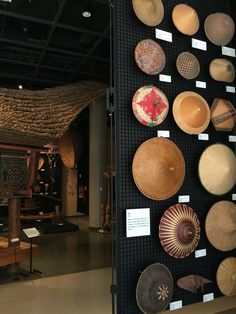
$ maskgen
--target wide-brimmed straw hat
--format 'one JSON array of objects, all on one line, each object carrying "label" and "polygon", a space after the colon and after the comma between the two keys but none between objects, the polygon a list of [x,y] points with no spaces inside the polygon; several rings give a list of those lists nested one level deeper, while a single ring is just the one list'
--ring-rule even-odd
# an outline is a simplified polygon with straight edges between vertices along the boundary
[{"label": "wide-brimmed straw hat", "polygon": [[236,257],[228,257],[221,262],[217,270],[216,277],[217,284],[219,289],[222,293],[223,294],[227,296],[231,296],[236,295]]},{"label": "wide-brimmed straw hat", "polygon": [[199,18],[197,13],[195,9],[190,6],[186,4],[179,4],[174,7],[174,8],[172,12],[172,19],[174,24],[179,31],[184,34],[189,35],[194,35],[198,31],[200,23],[199,22]]},{"label": "wide-brimmed straw hat", "polygon": [[164,8],[163,4],[161,0],[132,0],[132,3],[134,11],[139,20],[148,26],[156,26],[162,22],[164,15]]}]

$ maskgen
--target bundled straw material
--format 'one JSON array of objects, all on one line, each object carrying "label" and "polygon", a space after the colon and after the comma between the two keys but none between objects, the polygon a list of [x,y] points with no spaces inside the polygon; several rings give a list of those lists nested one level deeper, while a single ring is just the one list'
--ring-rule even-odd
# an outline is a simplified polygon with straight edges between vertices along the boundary
[{"label": "bundled straw material", "polygon": [[15,90],[0,88],[0,142],[17,143],[28,145],[42,146],[51,142],[54,142],[62,136],[80,112],[97,98],[103,96],[106,91],[106,85],[97,82],[89,81],[82,81],[80,82],[58,87],[45,89],[41,91],[19,90]]}]

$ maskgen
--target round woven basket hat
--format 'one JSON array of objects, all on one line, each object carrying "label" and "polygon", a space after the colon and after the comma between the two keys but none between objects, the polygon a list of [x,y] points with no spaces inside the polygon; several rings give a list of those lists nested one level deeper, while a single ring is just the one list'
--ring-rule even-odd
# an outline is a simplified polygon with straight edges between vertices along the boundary
[{"label": "round woven basket hat", "polygon": [[161,72],[164,68],[166,63],[166,59],[164,51],[158,43],[150,39],[147,39],[140,41],[137,45],[135,49],[135,60],[139,68],[145,73],[149,75],[155,75]]},{"label": "round woven basket hat", "polygon": [[175,194],[180,188],[184,180],[185,172],[185,162],[182,153],[175,143],[165,138],[159,138],[155,137],[148,140],[141,144],[134,155],[132,166],[132,172],[134,181],[139,191],[147,197],[154,200],[164,200],[169,198]]},{"label": "round woven basket hat", "polygon": [[189,36],[194,35],[198,31],[200,23],[199,22],[199,18],[197,13],[195,9],[186,4],[179,4],[174,7],[174,8],[172,12],[172,19],[175,26],[180,32],[184,34]]},{"label": "round woven basket hat", "polygon": [[160,221],[159,228],[159,235],[160,241],[163,247],[168,254],[173,257],[178,258],[183,258],[191,254],[195,249],[200,239],[200,223],[196,214],[191,207],[184,204],[177,204],[172,206],[167,210],[164,213]]},{"label": "round woven basket hat", "polygon": [[193,79],[197,77],[200,71],[200,65],[197,58],[191,53],[189,52],[182,52],[182,54],[181,52],[177,58],[176,63],[176,65],[177,69],[180,75],[186,79]]},{"label": "round woven basket hat", "polygon": [[221,46],[224,45],[228,44],[232,39],[234,35],[235,29],[235,25],[233,19],[228,15],[224,13],[213,13],[208,16],[205,20],[204,25],[205,32],[207,37],[213,44]]},{"label": "round woven basket hat", "polygon": [[211,107],[211,120],[217,132],[218,131],[231,131],[234,127],[236,120],[236,110],[232,103],[230,101],[223,99],[214,99],[213,103]]},{"label": "round woven basket hat", "polygon": [[59,140],[59,152],[63,163],[67,168],[71,168],[71,169],[76,167],[77,159],[77,149],[78,151],[77,145],[78,147],[74,134],[69,130],[64,133],[64,134]]},{"label": "round woven basket hat", "polygon": [[164,264],[156,263],[151,265],[144,270],[139,278],[136,288],[136,300],[139,307],[142,312],[146,314],[154,314],[159,313],[165,310],[169,304],[172,298],[173,292],[173,279],[170,271]]},{"label": "round woven basket hat", "polygon": [[210,109],[205,99],[197,93],[189,91],[186,91],[181,93],[176,97],[174,101],[172,111],[173,109],[173,114],[175,121],[181,130],[182,129],[185,133],[192,134],[198,134],[204,131],[208,127],[210,120]]},{"label": "round woven basket hat", "polygon": [[156,26],[162,22],[164,15],[164,7],[162,1],[163,0],[132,0],[132,3],[134,11],[139,20],[148,26]]},{"label": "round woven basket hat", "polygon": [[234,66],[229,60],[223,59],[215,59],[210,63],[209,70],[210,74],[213,79],[217,81],[226,82],[233,82],[235,78],[235,70]]},{"label": "round woven basket hat", "polygon": [[199,175],[200,180],[204,188],[209,192],[215,195],[223,195],[227,193],[232,189],[236,182],[236,160],[235,155],[230,148],[223,144],[220,143],[211,145],[204,150],[200,158],[198,167]]},{"label": "round woven basket hat", "polygon": [[226,295],[227,296],[231,296],[236,295],[236,257],[228,257],[222,261],[218,267],[216,275],[216,279],[218,287],[222,294]]},{"label": "round woven basket hat", "polygon": [[214,204],[210,209],[207,215],[205,223],[205,228],[207,237],[210,243],[217,249],[221,251],[228,251],[232,250],[236,248],[236,205],[229,201],[219,201]]},{"label": "round woven basket hat", "polygon": [[168,113],[169,109],[169,103],[167,98],[163,92],[159,89],[152,85],[144,86],[138,89],[135,93],[132,100],[132,106],[133,112],[135,116],[139,122],[146,126],[152,127],[158,125],[164,121]]}]

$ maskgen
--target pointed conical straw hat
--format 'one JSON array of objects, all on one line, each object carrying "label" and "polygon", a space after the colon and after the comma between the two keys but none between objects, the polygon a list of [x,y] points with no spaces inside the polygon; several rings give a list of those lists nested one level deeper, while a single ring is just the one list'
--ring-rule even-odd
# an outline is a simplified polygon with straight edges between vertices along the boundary
[{"label": "pointed conical straw hat", "polygon": [[163,4],[161,0],[132,0],[132,3],[134,11],[139,20],[148,26],[156,26],[162,22],[164,15],[164,8]]},{"label": "pointed conical straw hat", "polygon": [[178,30],[182,33],[190,36],[195,34],[198,30],[200,25],[198,15],[195,9],[186,4],[179,4],[174,7],[174,8],[172,12],[172,19],[174,24]]}]

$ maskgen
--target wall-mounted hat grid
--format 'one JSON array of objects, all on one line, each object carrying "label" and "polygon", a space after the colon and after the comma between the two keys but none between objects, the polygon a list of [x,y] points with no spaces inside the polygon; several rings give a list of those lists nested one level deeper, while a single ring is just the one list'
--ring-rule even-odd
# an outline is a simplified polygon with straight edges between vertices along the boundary
[{"label": "wall-mounted hat grid", "polygon": [[234,148],[236,140],[235,131],[236,112],[235,107],[235,25],[230,13],[231,1],[210,0],[202,1],[131,0],[127,1],[116,0],[114,4],[115,18],[115,63],[115,111],[117,141],[116,214],[117,253],[116,266],[117,275],[116,290],[117,310],[119,314],[132,314],[140,313],[153,314],[169,309],[173,310],[192,303],[209,301],[223,295],[231,296],[236,294],[236,160]]}]

